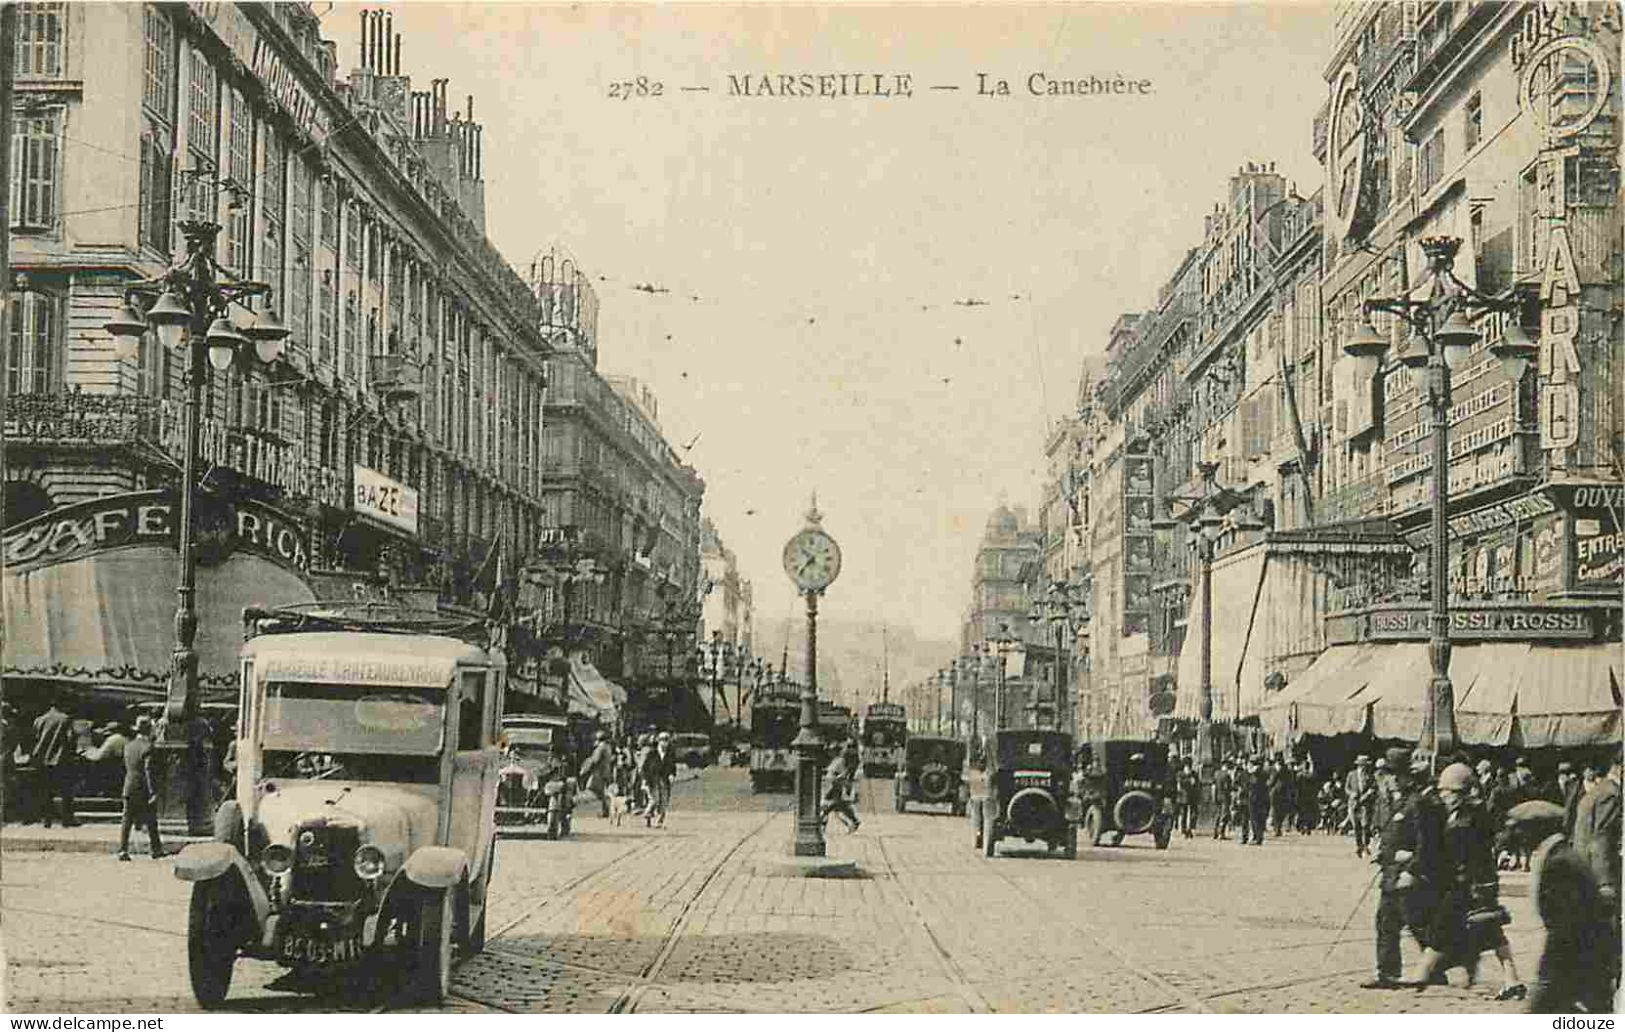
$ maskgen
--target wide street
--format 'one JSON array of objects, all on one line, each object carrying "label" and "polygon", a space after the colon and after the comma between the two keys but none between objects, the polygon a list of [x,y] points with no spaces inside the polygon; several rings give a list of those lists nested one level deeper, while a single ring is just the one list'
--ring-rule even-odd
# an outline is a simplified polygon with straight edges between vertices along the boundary
[{"label": "wide street", "polygon": [[[1349,838],[1289,836],[1255,848],[1198,837],[1158,853],[1146,837],[1067,861],[1005,844],[991,861],[973,849],[966,822],[946,815],[892,812],[889,782],[866,784],[863,827],[851,836],[831,820],[830,854],[858,859],[866,877],[844,881],[758,876],[753,858],[783,849],[792,831],[788,795],[752,796],[742,770],[712,770],[678,785],[667,829],[648,830],[636,819],[617,827],[579,810],[578,832],[565,842],[506,838],[500,843],[487,950],[457,967],[449,1010],[529,1012],[1010,1012],[1077,1011],[1514,1012],[1518,1004],[1494,1002],[1494,958],[1485,958],[1485,983],[1412,992],[1361,991],[1371,965],[1372,893],[1339,933],[1375,868],[1355,859]],[[185,973],[187,886],[172,877],[168,861],[118,864],[109,855],[8,851],[0,877],[9,1012],[194,1012]],[[392,1009],[398,1002],[381,977],[355,975],[315,996],[290,993],[273,963],[239,961],[230,1005],[244,1011]],[[1532,975],[1542,936],[1528,899],[1528,875],[1507,875],[1501,893],[1515,919],[1508,931],[1525,978]]]}]

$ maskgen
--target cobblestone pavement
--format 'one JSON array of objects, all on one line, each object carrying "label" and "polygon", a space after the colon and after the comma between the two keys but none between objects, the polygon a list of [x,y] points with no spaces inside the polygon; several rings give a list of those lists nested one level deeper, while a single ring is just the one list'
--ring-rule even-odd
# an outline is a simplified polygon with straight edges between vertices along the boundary
[{"label": "cobblestone pavement", "polygon": [[[1350,839],[1288,836],[1254,848],[1200,837],[1157,852],[1147,838],[1066,861],[1008,842],[991,861],[972,848],[967,822],[944,815],[891,813],[888,783],[868,789],[863,828],[851,836],[831,824],[830,855],[859,860],[866,877],[842,881],[758,877],[753,860],[782,852],[792,832],[787,796],[751,796],[743,771],[725,770],[678,785],[667,829],[647,829],[633,819],[618,828],[586,815],[566,842],[504,839],[499,848],[487,950],[459,965],[447,1011],[572,1012],[983,1012],[987,1011],[1514,1012],[1518,1005],[1494,1002],[1495,963],[1486,957],[1486,985],[1438,988],[1422,993],[1360,990],[1371,965],[1374,892],[1355,905],[1375,869],[1353,857]],[[186,890],[162,861],[121,864],[96,856],[7,853],[0,881],[5,928],[7,1005],[13,1010],[192,1010],[183,954]],[[230,1002],[242,1010],[372,1009],[382,1003],[349,984],[317,998],[279,991],[276,965],[240,961]],[[1502,894],[1515,919],[1508,931],[1524,976],[1531,976],[1541,942],[1524,875],[1507,875]]]}]

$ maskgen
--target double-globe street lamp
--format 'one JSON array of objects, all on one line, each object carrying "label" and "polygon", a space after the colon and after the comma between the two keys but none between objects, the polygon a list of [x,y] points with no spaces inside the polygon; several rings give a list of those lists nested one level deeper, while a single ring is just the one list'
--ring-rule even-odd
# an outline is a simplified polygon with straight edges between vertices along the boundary
[{"label": "double-globe street lamp", "polygon": [[[209,773],[205,768],[202,728],[197,727],[201,704],[198,685],[195,530],[195,513],[202,399],[206,377],[205,362],[223,372],[249,347],[263,364],[276,361],[290,332],[267,304],[274,288],[266,283],[233,277],[215,262],[215,245],[220,225],[190,220],[178,225],[186,243],[185,258],[158,277],[126,283],[124,304],[104,328],[114,337],[116,355],[126,360],[136,357],[142,337],[151,329],[161,346],[174,351],[185,347],[184,450],[180,493],[179,546],[180,568],[174,624],[175,640],[165,713],[167,728],[185,728],[185,809],[190,831],[206,831],[210,824]],[[234,305],[251,317],[241,330],[232,323]],[[248,313],[247,302],[264,298],[268,307],[258,314]],[[166,746],[176,747],[166,728]],[[145,312],[136,302],[148,302]]]},{"label": "double-globe street lamp", "polygon": [[1090,619],[1089,602],[1084,585],[1057,581],[1052,583],[1046,593],[1034,601],[1029,616],[1034,626],[1048,624],[1053,632],[1055,655],[1054,686],[1054,718],[1057,730],[1071,723],[1070,717],[1063,721],[1062,712],[1073,713],[1067,688],[1071,647],[1080,631],[1088,625]]},{"label": "double-globe street lamp", "polygon": [[[735,643],[724,639],[720,629],[713,629],[709,641],[698,646],[694,652],[700,676],[709,684],[711,697],[711,725],[713,734],[718,724],[717,706],[719,690],[733,674],[735,665]],[[724,692],[722,702],[726,703]]]},{"label": "double-globe street lamp", "polygon": [[1457,738],[1452,684],[1448,675],[1450,657],[1447,511],[1449,487],[1449,433],[1452,372],[1462,367],[1483,335],[1471,325],[1474,319],[1490,313],[1507,314],[1502,334],[1489,350],[1501,361],[1516,391],[1538,350],[1525,334],[1520,323],[1527,300],[1516,292],[1497,297],[1483,294],[1455,277],[1453,266],[1462,241],[1456,237],[1426,237],[1419,242],[1428,262],[1427,282],[1402,297],[1366,299],[1362,307],[1363,321],[1343,347],[1347,355],[1363,363],[1365,374],[1379,376],[1390,345],[1389,337],[1374,326],[1369,316],[1376,311],[1395,316],[1410,328],[1410,338],[1396,358],[1416,376],[1432,425],[1432,483],[1429,654],[1432,672],[1428,683],[1418,748],[1434,767],[1455,749]]}]

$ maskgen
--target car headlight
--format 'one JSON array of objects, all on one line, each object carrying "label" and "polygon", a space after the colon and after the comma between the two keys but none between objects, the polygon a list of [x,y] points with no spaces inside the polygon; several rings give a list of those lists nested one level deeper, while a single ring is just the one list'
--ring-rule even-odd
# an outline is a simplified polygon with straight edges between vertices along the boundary
[{"label": "car headlight", "polygon": [[262,867],[268,874],[279,875],[288,871],[293,864],[294,856],[292,849],[286,845],[274,844],[268,846],[261,852],[260,861]]},{"label": "car headlight", "polygon": [[364,880],[373,880],[382,876],[385,869],[385,858],[381,849],[372,845],[364,845],[357,850],[354,856],[354,869],[357,876]]}]

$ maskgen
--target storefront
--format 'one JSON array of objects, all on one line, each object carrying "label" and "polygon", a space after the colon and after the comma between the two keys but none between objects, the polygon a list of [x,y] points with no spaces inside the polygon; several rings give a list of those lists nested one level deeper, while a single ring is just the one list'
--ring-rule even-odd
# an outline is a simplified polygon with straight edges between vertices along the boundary
[{"label": "storefront", "polygon": [[[1454,607],[1451,614],[1451,668],[1459,740],[1466,746],[1529,748],[1594,746],[1621,740],[1622,670],[1619,603],[1573,602],[1544,603],[1484,602]],[[1418,741],[1431,668],[1427,645],[1429,613],[1425,603],[1388,603],[1332,615],[1326,623],[1330,647],[1298,678],[1260,711],[1263,725],[1279,743],[1294,742],[1306,736],[1356,735],[1372,739]]]}]

